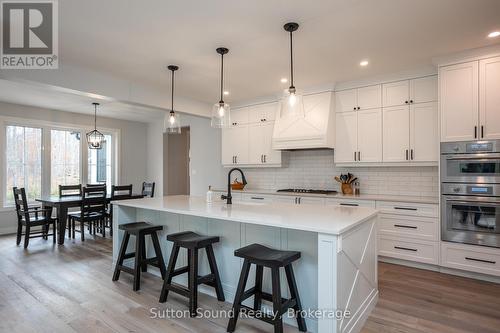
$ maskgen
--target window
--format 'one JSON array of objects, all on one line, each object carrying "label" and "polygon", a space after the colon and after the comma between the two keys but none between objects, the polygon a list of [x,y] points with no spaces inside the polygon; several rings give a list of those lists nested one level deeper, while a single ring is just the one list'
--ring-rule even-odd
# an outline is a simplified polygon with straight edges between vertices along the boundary
[{"label": "window", "polygon": [[111,186],[113,182],[112,171],[112,160],[113,162],[112,153],[113,149],[112,148],[112,136],[107,134],[105,136],[105,142],[101,149],[88,149],[88,183],[93,184],[99,183],[103,183],[107,184],[108,192],[111,190]]},{"label": "window", "polygon": [[58,195],[58,191],[59,185],[73,185],[81,183],[80,172],[80,160],[81,134],[79,131],[59,130],[51,130],[51,195]]},{"label": "window", "polygon": [[6,129],[6,201],[9,205],[13,203],[13,196],[12,187],[25,187],[28,200],[32,201],[41,195],[42,181],[42,129],[29,127],[7,125]]}]

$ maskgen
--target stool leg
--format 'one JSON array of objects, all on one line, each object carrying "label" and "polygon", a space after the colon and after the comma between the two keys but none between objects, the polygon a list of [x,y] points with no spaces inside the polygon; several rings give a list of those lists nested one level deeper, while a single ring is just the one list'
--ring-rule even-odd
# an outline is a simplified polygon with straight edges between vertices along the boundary
[{"label": "stool leg", "polygon": [[29,224],[26,224],[25,231],[24,247],[25,249],[27,248],[29,244],[30,234],[30,228]]},{"label": "stool leg", "polygon": [[[116,281],[119,279],[120,273],[120,266],[123,265],[124,258],[129,240],[130,236],[129,232],[125,232],[121,245],[118,256],[113,276],[112,281]],[[84,231],[82,228],[81,232],[83,233]]]},{"label": "stool leg", "polygon": [[140,235],[136,235],[136,247],[135,254],[134,273],[133,290],[137,292],[140,288],[141,264],[141,258],[142,248],[144,245],[142,241],[143,240]]},{"label": "stool leg", "polygon": [[212,245],[207,245],[206,250],[207,256],[211,272],[214,276],[215,281],[215,288],[217,296],[218,301],[225,301],[224,293],[223,290],[219,274],[213,249]]},{"label": "stool leg", "polygon": [[256,269],[255,285],[254,304],[254,310],[256,311],[261,309],[262,299],[262,290],[263,270],[263,266],[257,264]]},{"label": "stool leg", "polygon": [[[144,234],[140,234],[142,246],[141,249],[141,267],[142,272],[147,272],[147,264],[145,261],[147,259],[146,250],[145,236]],[[144,262],[142,262],[143,261],[144,259]]]},{"label": "stool leg", "polygon": [[161,249],[158,237],[158,236],[155,232],[151,234],[151,237],[153,245],[155,251],[155,255],[157,260],[158,266],[160,270],[162,277],[162,279],[165,279],[166,275],[166,271],[164,259],[163,258]]},{"label": "stool leg", "polygon": [[281,313],[282,305],[280,279],[279,267],[271,267],[272,275],[272,297],[273,303],[274,329],[274,333],[283,333],[283,326]]},{"label": "stool leg", "polygon": [[299,295],[297,286],[296,281],[294,276],[292,264],[288,264],[290,265],[285,266],[285,270],[291,296],[291,298],[296,300],[296,305],[292,308],[295,310],[296,318],[299,330],[299,331],[303,332],[307,332],[307,327],[302,312],[302,308]]},{"label": "stool leg", "polygon": [[189,308],[191,317],[196,317],[198,289],[198,249],[188,249],[188,255],[190,259],[189,272],[189,286],[188,288],[190,293],[189,298]]},{"label": "stool leg", "polygon": [[242,269],[240,274],[240,278],[238,284],[234,301],[233,302],[232,312],[230,315],[230,319],[228,323],[227,332],[234,332],[237,321],[239,314],[241,308],[242,296],[244,292],[247,281],[250,268],[250,262],[245,259],[243,263]]},{"label": "stool leg", "polygon": [[170,285],[173,277],[173,272],[174,272],[177,259],[179,252],[179,247],[178,245],[174,243],[170,257],[169,262],[167,269],[166,277],[164,281],[159,301],[160,303],[164,303],[167,299],[169,290],[168,290],[167,286]]}]

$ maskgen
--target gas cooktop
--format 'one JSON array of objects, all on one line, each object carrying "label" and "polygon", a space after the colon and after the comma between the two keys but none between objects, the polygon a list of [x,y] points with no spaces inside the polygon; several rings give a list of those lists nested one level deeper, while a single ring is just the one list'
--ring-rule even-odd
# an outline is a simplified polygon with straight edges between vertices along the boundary
[{"label": "gas cooktop", "polygon": [[277,192],[297,193],[316,194],[334,194],[338,193],[337,191],[333,190],[327,190],[307,189],[279,189],[281,190],[277,190]]}]

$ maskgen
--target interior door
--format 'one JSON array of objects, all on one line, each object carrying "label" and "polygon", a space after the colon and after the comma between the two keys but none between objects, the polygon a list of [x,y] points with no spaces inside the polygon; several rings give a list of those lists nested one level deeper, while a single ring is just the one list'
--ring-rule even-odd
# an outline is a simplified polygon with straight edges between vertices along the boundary
[{"label": "interior door", "polygon": [[355,162],[355,157],[354,155],[357,150],[357,112],[351,111],[353,112],[336,113],[336,141],[334,153],[335,163]]},{"label": "interior door", "polygon": [[398,106],[402,105],[409,104],[409,81],[407,80],[400,81],[391,83],[383,84],[383,106],[386,107]]},{"label": "interior door", "polygon": [[378,108],[382,107],[382,96],[381,85],[367,86],[369,87],[358,88],[357,94],[358,100],[358,107],[362,110]]},{"label": "interior door", "polygon": [[404,162],[409,160],[409,124],[410,120],[409,117],[409,106],[396,106],[398,107],[383,108],[383,162]]},{"label": "interior door", "polygon": [[480,130],[479,137],[482,139],[500,139],[500,57],[496,57],[480,61],[479,68],[479,75],[480,81],[479,86],[480,100],[479,104],[480,114]]},{"label": "interior door", "polygon": [[438,99],[438,80],[436,75],[432,75],[434,76],[429,76],[410,80],[410,100],[414,103],[419,103],[436,102]]},{"label": "interior door", "polygon": [[478,125],[478,92],[479,88],[478,75],[478,62],[474,61],[455,65],[440,67],[440,102],[441,124],[441,142],[458,141],[464,141],[477,139]]},{"label": "interior door", "polygon": [[359,162],[382,162],[382,109],[372,109],[370,110],[361,110],[357,112],[357,143],[359,153],[358,158]]},{"label": "interior door", "polygon": [[438,132],[438,110],[436,101],[429,103],[425,103],[415,104],[410,106],[410,148],[412,149],[410,157],[413,161],[432,162],[437,162],[439,153]]}]

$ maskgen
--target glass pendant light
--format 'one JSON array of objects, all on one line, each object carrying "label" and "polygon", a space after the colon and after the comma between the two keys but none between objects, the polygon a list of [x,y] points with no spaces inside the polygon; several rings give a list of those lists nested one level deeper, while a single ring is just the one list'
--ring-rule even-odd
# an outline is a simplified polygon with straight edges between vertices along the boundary
[{"label": "glass pendant light", "polygon": [[97,130],[96,125],[96,116],[97,108],[100,104],[95,102],[91,104],[95,105],[94,106],[94,130],[86,134],[87,141],[89,149],[100,149],[102,148],[105,141],[105,137],[102,133]]},{"label": "glass pendant light", "polygon": [[226,48],[222,47],[216,49],[216,52],[221,55],[221,73],[220,96],[220,101],[213,106],[211,121],[211,126],[215,128],[225,128],[230,126],[230,108],[229,104],[225,103],[223,99],[223,93],[224,85],[223,87],[224,71],[224,55],[230,51]]},{"label": "glass pendant light", "polygon": [[281,102],[281,108],[280,117],[297,117],[305,115],[304,110],[302,95],[298,93],[294,85],[294,79],[293,56],[293,32],[297,30],[299,26],[297,23],[292,22],[284,24],[284,30],[290,33],[290,72],[290,86],[285,92],[285,94]]},{"label": "glass pendant light", "polygon": [[180,119],[179,114],[174,111],[174,72],[180,68],[174,65],[169,65],[168,68],[171,72],[171,109],[169,114],[165,122],[165,129],[168,134],[181,134],[181,130]]}]

